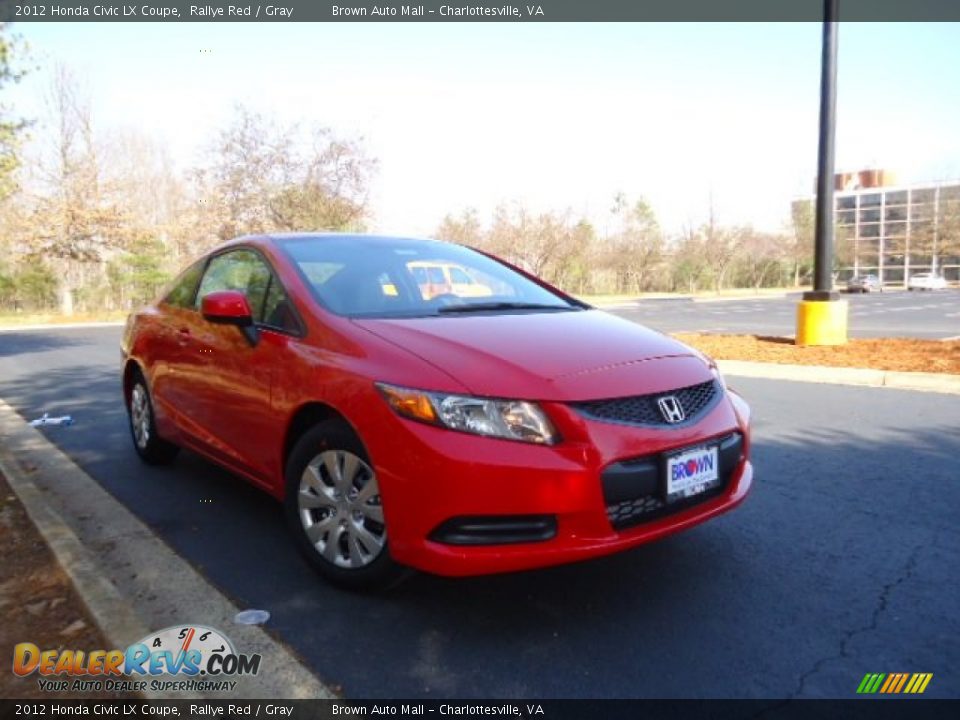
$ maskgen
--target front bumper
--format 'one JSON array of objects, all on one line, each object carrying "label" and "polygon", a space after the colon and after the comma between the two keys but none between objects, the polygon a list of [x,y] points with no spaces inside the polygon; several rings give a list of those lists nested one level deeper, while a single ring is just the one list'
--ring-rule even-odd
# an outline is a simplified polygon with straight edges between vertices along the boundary
[{"label": "front bumper", "polygon": [[[564,404],[546,405],[564,440],[548,447],[468,435],[397,418],[391,413],[381,419],[385,426],[367,442],[380,482],[392,555],[398,562],[438,575],[463,576],[530,569],[576,561],[629,549],[691,527],[729,510],[744,500],[752,485],[753,471],[749,458],[749,411],[745,403],[731,393],[694,426],[667,429],[631,427],[587,420]],[[623,460],[652,456],[728,437],[733,433],[743,438],[741,452],[727,475],[722,489],[698,502],[618,530],[610,520],[602,479],[604,469]],[[547,518],[556,521],[542,539],[524,543],[522,535],[510,542],[453,544],[436,540],[444,534],[437,531],[460,518],[520,518],[517,527],[528,527]]]}]

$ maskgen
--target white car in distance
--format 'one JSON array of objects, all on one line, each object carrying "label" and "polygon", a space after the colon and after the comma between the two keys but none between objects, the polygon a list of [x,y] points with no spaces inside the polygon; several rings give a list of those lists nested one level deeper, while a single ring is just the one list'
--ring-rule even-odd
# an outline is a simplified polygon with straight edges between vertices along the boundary
[{"label": "white car in distance", "polygon": [[908,290],[912,291],[917,290],[933,290],[946,289],[947,285],[946,280],[941,276],[934,273],[917,273],[910,277],[908,283]]}]

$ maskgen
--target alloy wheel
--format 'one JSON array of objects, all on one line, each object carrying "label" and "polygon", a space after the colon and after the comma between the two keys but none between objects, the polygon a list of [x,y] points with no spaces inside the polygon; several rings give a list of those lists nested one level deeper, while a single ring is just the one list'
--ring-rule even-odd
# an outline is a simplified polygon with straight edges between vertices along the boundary
[{"label": "alloy wheel", "polygon": [[386,531],[376,474],[364,460],[351,452],[343,450],[328,450],[314,457],[307,465],[301,477],[297,499],[300,519],[308,539],[319,555],[335,566],[348,569],[367,567],[383,552],[386,540]]},{"label": "alloy wheel", "polygon": [[146,390],[141,383],[136,383],[132,391],[130,406],[130,420],[135,442],[138,448],[142,450],[146,449],[150,439],[150,428],[151,422],[150,407]]}]

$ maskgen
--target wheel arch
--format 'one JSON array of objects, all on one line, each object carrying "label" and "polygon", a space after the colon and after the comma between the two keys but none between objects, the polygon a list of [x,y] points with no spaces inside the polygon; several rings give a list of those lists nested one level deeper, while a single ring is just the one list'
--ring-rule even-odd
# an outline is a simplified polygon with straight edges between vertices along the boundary
[{"label": "wheel arch", "polygon": [[124,402],[129,406],[133,383],[133,379],[136,373],[144,374],[139,363],[133,358],[128,358],[124,364],[122,376],[122,387]]},{"label": "wheel arch", "polygon": [[288,459],[294,447],[301,437],[310,429],[323,422],[334,420],[338,421],[351,431],[363,445],[362,437],[353,424],[347,419],[345,415],[329,404],[318,401],[310,401],[298,407],[289,420],[284,436],[282,458],[282,476],[285,477]]}]

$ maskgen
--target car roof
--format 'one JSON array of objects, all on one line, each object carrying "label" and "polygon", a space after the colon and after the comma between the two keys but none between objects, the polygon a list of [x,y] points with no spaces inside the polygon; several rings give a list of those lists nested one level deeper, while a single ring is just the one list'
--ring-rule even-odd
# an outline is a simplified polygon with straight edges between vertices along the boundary
[{"label": "car roof", "polygon": [[205,254],[214,254],[237,245],[275,245],[281,245],[287,241],[316,240],[320,241],[331,240],[347,240],[359,243],[401,242],[450,245],[455,243],[429,238],[422,238],[361,233],[333,232],[277,232],[271,233],[250,234],[239,236],[219,244]]},{"label": "car roof", "polygon": [[289,232],[285,233],[270,233],[264,236],[268,239],[276,241],[295,240],[349,240],[375,242],[425,242],[439,243],[444,241],[427,238],[361,233],[333,232]]},{"label": "car roof", "polygon": [[444,260],[416,260],[408,263],[411,267],[418,267],[425,266],[438,267],[463,268],[460,264],[452,261]]}]

